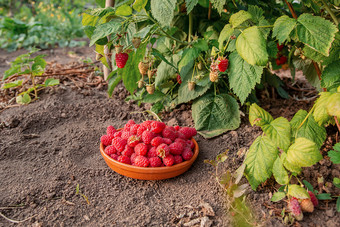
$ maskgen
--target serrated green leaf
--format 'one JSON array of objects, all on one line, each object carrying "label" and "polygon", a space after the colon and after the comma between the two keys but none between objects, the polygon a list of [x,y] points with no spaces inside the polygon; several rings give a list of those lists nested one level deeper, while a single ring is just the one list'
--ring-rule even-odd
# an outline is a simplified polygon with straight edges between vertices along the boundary
[{"label": "serrated green leaf", "polygon": [[316,101],[314,105],[315,107],[314,106],[313,116],[316,122],[321,126],[323,126],[329,122],[330,118],[330,117],[327,111],[328,99],[328,98],[333,94],[329,92],[322,92],[321,91],[320,96]]},{"label": "serrated green leaf", "polygon": [[313,187],[308,181],[304,180],[303,181],[304,185],[307,187],[308,191],[310,191],[314,193],[314,188]]},{"label": "serrated green leaf", "polygon": [[286,161],[296,166],[301,167],[308,167],[313,165],[322,159],[322,156],[316,144],[312,141],[308,139],[302,137],[296,139],[294,144],[291,145],[288,150],[287,153]]},{"label": "serrated green leaf", "polygon": [[143,98],[143,102],[148,103],[154,103],[162,101],[163,99],[166,95],[160,91],[156,90],[153,95],[149,94],[148,94]]},{"label": "serrated green leaf", "polygon": [[85,26],[96,26],[97,21],[98,23],[99,18],[98,16],[90,15],[86,13],[83,13],[82,16],[82,25]]},{"label": "serrated green leaf", "polygon": [[278,156],[273,165],[273,174],[275,178],[275,179],[279,184],[284,185],[288,184],[289,183],[289,179],[288,174],[283,165],[282,161],[280,157],[279,158]]},{"label": "serrated green leaf", "polygon": [[327,89],[327,91],[336,91],[338,86],[340,86],[340,60],[337,60],[330,64],[325,67],[322,73],[321,81],[321,85],[322,87]]},{"label": "serrated green leaf", "polygon": [[198,39],[193,45],[193,48],[195,48],[199,50],[200,51],[207,51],[209,48],[207,41],[202,39]]},{"label": "serrated green leaf", "polygon": [[319,125],[314,119],[313,115],[310,115],[303,124],[304,125],[301,125],[304,120],[307,116],[308,115],[307,111],[303,110],[299,110],[294,116],[291,121],[290,123],[292,128],[292,135],[297,137],[295,138],[306,138],[312,141],[314,141],[317,146],[317,148],[320,148],[325,140],[327,135],[325,128]]},{"label": "serrated green leaf", "polygon": [[327,111],[330,116],[337,116],[338,119],[340,119],[340,93],[334,93],[328,98]]},{"label": "serrated green leaf", "polygon": [[116,9],[116,10],[115,14],[121,16],[128,16],[132,14],[132,8],[128,5],[124,4],[120,6]]},{"label": "serrated green leaf", "polygon": [[252,15],[248,12],[243,10],[240,10],[239,12],[232,14],[231,18],[230,16],[229,22],[232,26],[234,28],[238,27],[240,25],[244,22],[248,20],[252,19]]},{"label": "serrated green leaf", "polygon": [[291,18],[286,15],[285,15],[278,18],[277,19],[274,24],[273,31],[273,37],[275,37],[278,39],[279,43],[280,44],[281,44],[287,40],[288,39],[289,39],[290,34],[292,31],[296,26],[297,22],[295,19]]},{"label": "serrated green leaf", "polygon": [[219,45],[219,49],[222,50],[223,50],[224,45],[224,41],[228,39],[229,39],[229,37],[233,34],[234,30],[234,29],[231,24],[226,24],[220,33],[218,40]]},{"label": "serrated green leaf", "polygon": [[238,37],[236,41],[236,49],[239,55],[246,61],[250,64],[252,65],[265,66],[268,61],[268,55],[266,47],[266,42],[261,32],[258,28],[257,26],[253,26],[243,30],[243,31]]},{"label": "serrated green leaf", "polygon": [[156,103],[152,106],[150,110],[157,114],[164,109],[164,107],[163,103],[159,102],[157,103]]},{"label": "serrated green leaf", "polygon": [[185,0],[187,10],[187,14],[189,14],[197,4],[198,2],[198,0]]},{"label": "serrated green leaf", "polygon": [[298,166],[291,163],[286,160],[287,156],[287,153],[282,153],[281,155],[281,159],[285,168],[293,173],[298,174],[302,171],[301,167]]},{"label": "serrated green leaf", "polygon": [[334,185],[338,188],[340,188],[340,178],[334,177],[333,180],[333,185]]},{"label": "serrated green leaf", "polygon": [[23,80],[16,80],[16,81],[8,83],[6,83],[0,88],[3,89],[9,89],[7,88],[17,87],[22,85]]},{"label": "serrated green leaf", "polygon": [[332,200],[331,194],[327,193],[320,193],[322,194],[318,194],[316,195],[317,199],[322,200]]},{"label": "serrated green leaf", "polygon": [[339,143],[332,148],[335,150],[331,150],[328,152],[328,156],[329,156],[331,161],[335,164],[340,164],[340,145]]},{"label": "serrated green leaf", "polygon": [[277,202],[281,200],[286,197],[286,194],[283,192],[275,192],[272,197],[271,200],[273,202]]},{"label": "serrated green leaf", "polygon": [[273,121],[273,117],[266,111],[260,107],[255,103],[254,103],[250,106],[249,113],[249,120],[251,125],[264,126],[262,125],[269,124]]},{"label": "serrated green leaf", "polygon": [[47,79],[46,79],[44,84],[46,85],[44,86],[52,86],[59,85],[59,79],[49,78]]},{"label": "serrated green leaf", "polygon": [[182,68],[193,62],[199,55],[199,51],[197,49],[193,48],[190,48],[185,50],[179,63],[178,64],[178,69],[182,76],[181,70],[182,72]]},{"label": "serrated green leaf", "polygon": [[254,88],[257,83],[260,83],[263,70],[263,67],[250,65],[235,52],[229,55],[230,64],[229,83],[235,94],[240,98],[240,102],[243,104],[246,99],[251,92]]},{"label": "serrated green leaf", "polygon": [[222,13],[225,3],[226,5],[226,0],[210,0],[210,1],[212,4],[213,8],[215,8],[218,12],[220,14]]},{"label": "serrated green leaf", "polygon": [[336,208],[337,212],[340,212],[340,197],[338,197],[336,203]]},{"label": "serrated green leaf", "polygon": [[329,52],[331,45],[332,41],[334,40],[335,34],[338,30],[334,24],[327,20],[323,18],[318,16],[314,16],[311,14],[304,13],[298,17],[297,22],[298,22],[297,27],[297,33],[299,40],[313,49],[317,51],[326,56],[329,56]]},{"label": "serrated green leaf", "polygon": [[138,12],[139,12],[144,9],[144,8],[146,5],[148,1],[149,0],[135,0],[134,4],[133,5],[133,9],[134,9]]},{"label": "serrated green leaf", "polygon": [[287,119],[282,117],[280,117],[276,119],[267,124],[262,125],[261,127],[265,134],[271,138],[274,144],[278,147],[285,151],[287,151],[288,147],[290,146],[291,128],[289,123]]},{"label": "serrated green leaf", "polygon": [[250,13],[252,17],[252,21],[254,21],[257,25],[261,19],[265,17],[263,17],[264,12],[265,11],[261,8],[255,5],[248,5],[248,13]]},{"label": "serrated green leaf", "polygon": [[303,75],[307,78],[308,82],[319,90],[321,90],[321,87],[319,78],[311,59],[306,59],[304,60],[300,58],[299,59],[295,59],[293,60],[293,64],[295,68],[303,71]]},{"label": "serrated green leaf", "polygon": [[122,79],[122,75],[118,74],[117,75],[117,71],[112,71],[108,77],[109,78],[108,85],[108,90],[107,90],[109,97],[111,97],[113,93],[114,89],[119,83]]},{"label": "serrated green leaf", "polygon": [[151,0],[151,11],[154,18],[163,26],[170,26],[171,23],[174,16],[174,12],[176,5],[177,0]]},{"label": "serrated green leaf", "polygon": [[20,95],[16,97],[16,102],[19,104],[23,104],[21,105],[28,104],[31,102],[31,98],[29,94],[25,93],[22,95]]},{"label": "serrated green leaf", "polygon": [[251,185],[253,190],[257,190],[256,189],[258,185],[266,180],[271,177],[272,173],[273,165],[275,161],[278,156],[278,149],[271,141],[268,136],[258,136],[255,140],[251,146],[250,146],[249,150],[245,159],[246,168],[245,170],[245,174],[248,180]]},{"label": "serrated green leaf", "polygon": [[11,68],[5,71],[3,76],[2,80],[4,80],[13,75],[20,72],[21,70],[21,65],[11,65]]},{"label": "serrated green leaf", "polygon": [[290,196],[300,199],[309,199],[310,197],[308,193],[305,189],[300,186],[295,184],[290,184],[292,185],[288,185],[288,195],[292,195]]},{"label": "serrated green leaf", "polygon": [[91,46],[97,42],[99,40],[113,33],[116,33],[121,28],[121,24],[122,20],[117,18],[116,19],[100,25],[96,27],[91,37],[90,46]]},{"label": "serrated green leaf", "polygon": [[220,94],[215,96],[212,94],[207,94],[194,102],[192,106],[192,115],[195,123],[195,127],[203,137],[207,138],[211,138],[221,134],[229,130],[232,130],[240,126],[240,117],[239,106],[234,98],[226,94]]},{"label": "serrated green leaf", "polygon": [[277,56],[278,51],[277,46],[277,44],[273,41],[269,41],[267,44],[267,51],[269,55],[269,57],[274,58],[278,57]]},{"label": "serrated green leaf", "polygon": [[[180,56],[176,54],[169,57],[165,57],[165,59],[169,62],[162,61],[157,68],[157,75],[155,79],[155,86],[158,87],[163,83],[174,77],[174,76],[177,71],[177,69],[170,65],[177,65],[180,59]],[[171,64],[168,64],[169,63]]]}]

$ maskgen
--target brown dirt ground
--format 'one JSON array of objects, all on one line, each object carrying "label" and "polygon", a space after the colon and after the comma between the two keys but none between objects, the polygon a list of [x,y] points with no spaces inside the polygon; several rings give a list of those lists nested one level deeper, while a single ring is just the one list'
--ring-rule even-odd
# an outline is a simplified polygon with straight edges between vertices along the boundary
[{"label": "brown dirt ground", "polygon": [[[138,106],[131,102],[125,102],[124,98],[128,95],[121,84],[117,87],[112,98],[107,97],[106,88],[82,90],[61,84],[60,86],[48,89],[41,93],[39,100],[25,106],[9,108],[0,113],[0,211],[2,215],[15,220],[30,219],[18,225],[20,226],[181,226],[180,223],[204,216],[201,205],[204,201],[213,208],[215,214],[209,215],[205,226],[231,226],[226,210],[223,192],[216,182],[213,167],[204,163],[204,159],[212,159],[229,148],[229,160],[223,164],[222,172],[228,169],[235,170],[245,158],[236,153],[241,149],[247,149],[260,132],[259,128],[250,126],[246,116],[242,117],[242,124],[237,130],[228,132],[216,138],[207,140],[199,135],[195,137],[199,145],[200,153],[192,167],[185,173],[175,178],[158,181],[147,181],[131,179],[120,175],[109,169],[99,152],[99,139],[109,124],[118,128],[124,125],[128,119],[134,119],[138,124],[144,120],[143,114],[132,114],[132,112],[146,110],[147,105]],[[277,212],[287,204],[283,201],[275,204],[270,201],[270,192],[279,187],[270,180],[255,192],[249,188],[246,194],[257,216],[257,223],[267,226],[284,226]],[[290,119],[299,108],[307,110],[311,107],[313,101],[305,98],[308,91],[291,91],[294,97],[288,100],[274,99],[268,94],[258,94],[262,97],[260,105],[276,117],[283,116]],[[320,201],[320,206],[311,214],[306,214],[303,221],[293,225],[297,226],[337,226],[340,222],[340,217],[335,209],[335,201]],[[327,186],[324,190],[336,195],[340,193],[331,183],[334,177],[340,177],[340,167],[325,159],[311,168],[306,168],[301,178],[311,182],[317,189],[317,176],[323,176]],[[63,64],[93,56],[93,51],[89,48],[70,48],[44,51],[48,61],[56,61]],[[170,113],[164,113],[160,116],[165,122],[182,126],[193,126],[189,105],[182,105]],[[8,53],[0,50],[0,73],[9,68],[7,63],[24,51]],[[326,150],[335,143],[336,128],[328,127],[329,137],[324,148]],[[16,225],[0,216],[0,226]],[[88,198],[89,204],[76,191],[77,184],[84,195]]]}]

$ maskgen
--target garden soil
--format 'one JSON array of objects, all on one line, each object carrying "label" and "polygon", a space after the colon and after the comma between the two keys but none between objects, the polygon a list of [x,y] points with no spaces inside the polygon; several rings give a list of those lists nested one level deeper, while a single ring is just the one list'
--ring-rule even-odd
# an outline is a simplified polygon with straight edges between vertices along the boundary
[{"label": "garden soil", "polygon": [[[213,159],[219,154],[228,150],[228,160],[222,164],[221,171],[235,171],[244,159],[244,152],[261,132],[260,128],[250,126],[245,108],[241,108],[245,114],[239,128],[212,139],[205,139],[199,135],[195,136],[200,152],[198,158],[187,172],[175,178],[157,181],[136,180],[120,175],[109,168],[100,154],[99,143],[101,135],[105,134],[108,124],[120,129],[130,118],[140,123],[150,116],[134,112],[139,112],[149,109],[148,105],[137,106],[136,103],[123,101],[128,95],[121,83],[115,90],[112,98],[108,98],[105,84],[100,88],[83,89],[62,84],[41,92],[39,100],[24,106],[8,108],[0,111],[0,226],[232,226],[225,204],[225,193],[215,180],[215,168],[203,161],[207,159]],[[281,209],[287,205],[285,201],[274,203],[270,202],[271,193],[278,187],[271,178],[255,192],[248,187],[246,197],[256,217],[253,221],[262,226],[284,226],[280,217]],[[315,98],[307,99],[306,96],[318,94],[303,83],[294,85],[290,82],[292,97],[287,100],[273,97],[270,93],[260,93],[260,105],[275,117],[283,116],[290,119],[299,108],[309,110]],[[336,195],[340,194],[331,183],[334,177],[340,177],[340,165],[334,165],[326,158],[311,168],[306,168],[301,177],[311,183],[316,189]],[[304,220],[293,224],[295,226],[339,226],[340,217],[335,208],[335,201],[322,201],[313,214],[305,214]],[[87,47],[44,51],[47,61],[55,61],[62,64],[94,57],[93,51]],[[193,126],[190,105],[182,105],[170,113],[162,113],[160,117],[169,125]],[[9,68],[7,63],[23,52],[6,53],[0,50],[0,73]],[[323,156],[334,145],[336,138],[336,129],[331,126],[328,130],[329,136],[323,147]],[[326,184],[322,188],[318,187],[317,180],[318,176],[323,176]],[[23,221],[16,225],[13,221]]]}]

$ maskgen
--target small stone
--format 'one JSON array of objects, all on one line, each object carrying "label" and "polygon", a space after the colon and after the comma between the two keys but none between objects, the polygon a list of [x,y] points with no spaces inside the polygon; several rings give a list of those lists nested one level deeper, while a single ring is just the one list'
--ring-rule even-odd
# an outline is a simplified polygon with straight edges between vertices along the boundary
[{"label": "small stone", "polygon": [[330,209],[326,210],[326,215],[329,217],[334,217],[335,213],[335,210],[333,209]]},{"label": "small stone", "polygon": [[90,218],[86,215],[83,216],[86,221],[90,221]]},{"label": "small stone", "polygon": [[61,113],[61,117],[64,118],[66,118],[66,113]]}]

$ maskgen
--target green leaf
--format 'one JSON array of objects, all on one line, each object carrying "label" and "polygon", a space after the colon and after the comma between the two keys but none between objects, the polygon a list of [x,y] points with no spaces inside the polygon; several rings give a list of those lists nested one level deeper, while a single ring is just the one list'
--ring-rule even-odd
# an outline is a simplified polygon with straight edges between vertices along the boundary
[{"label": "green leaf", "polygon": [[100,7],[104,8],[105,6],[105,0],[96,0],[96,2]]},{"label": "green leaf", "polygon": [[157,68],[157,75],[155,79],[155,86],[158,87],[163,83],[168,81],[169,80],[174,77],[174,76],[177,71],[178,70],[171,65],[177,65],[180,59],[180,56],[176,54],[170,57],[165,57],[166,61],[162,61]]},{"label": "green leaf", "polygon": [[274,24],[273,31],[273,37],[275,37],[278,39],[279,43],[280,44],[281,44],[287,40],[288,39],[289,39],[290,34],[292,31],[296,26],[297,22],[295,19],[291,18],[286,15],[285,15],[278,18],[277,19]]},{"label": "green leaf", "polygon": [[332,41],[334,40],[335,34],[338,30],[334,24],[327,20],[323,18],[318,16],[314,16],[311,14],[306,14],[306,13],[299,16],[297,20],[298,24],[297,25],[297,33],[299,40],[308,46],[326,56],[329,56],[329,52],[331,45]]},{"label": "green leaf", "polygon": [[286,194],[283,192],[275,192],[272,197],[271,200],[273,202],[277,202],[281,200],[286,197]]},{"label": "green leaf", "polygon": [[327,89],[327,91],[335,91],[338,89],[336,88],[340,86],[340,60],[339,60],[330,64],[325,67],[322,73],[321,81],[321,85],[322,87]]},{"label": "green leaf", "polygon": [[334,185],[338,188],[340,188],[340,178],[334,177],[333,180],[333,185]]},{"label": "green leaf", "polygon": [[133,9],[137,11],[138,12],[139,12],[144,9],[148,1],[149,0],[135,0],[134,4],[133,5]]},{"label": "green leaf", "polygon": [[321,126],[323,126],[328,123],[331,117],[329,115],[327,111],[328,99],[328,98],[333,94],[329,92],[322,92],[321,91],[320,96],[316,101],[314,105],[315,107],[313,112],[313,116],[316,122]]},{"label": "green leaf", "polygon": [[313,165],[322,159],[322,156],[316,144],[312,141],[308,139],[302,137],[296,139],[294,144],[291,145],[288,150],[287,153],[286,161],[296,166],[301,167],[308,167]]},{"label": "green leaf", "polygon": [[22,95],[20,95],[16,97],[16,102],[19,104],[23,104],[21,105],[25,104],[29,104],[31,101],[31,96],[30,98],[29,94],[25,93]]},{"label": "green leaf", "polygon": [[159,22],[161,26],[170,26],[174,16],[174,11],[176,7],[176,0],[151,0],[151,11],[154,18]]},{"label": "green leaf", "polygon": [[307,78],[308,82],[319,90],[321,90],[321,87],[319,78],[312,61],[313,60],[307,59],[304,60],[300,58],[299,59],[295,59],[293,60],[293,64],[295,68],[303,71],[303,75]]},{"label": "green leaf", "polygon": [[198,2],[198,0],[185,0],[187,10],[187,14],[189,14],[197,4]]},{"label": "green leaf", "polygon": [[195,48],[199,50],[200,51],[207,51],[209,48],[207,41],[202,39],[198,39],[193,45],[193,48]]},{"label": "green leaf", "polygon": [[291,128],[289,123],[287,119],[282,117],[280,117],[267,124],[266,124],[262,126],[261,127],[265,134],[269,136],[272,140],[275,145],[285,151],[287,151],[288,147],[290,146]]},{"label": "green leaf", "polygon": [[226,0],[210,0],[210,1],[212,4],[213,8],[215,8],[218,12],[220,14],[222,13],[225,3],[226,5]]},{"label": "green leaf", "polygon": [[290,184],[292,185],[288,185],[288,195],[290,195],[296,198],[301,199],[309,199],[310,197],[308,193],[305,189],[300,186],[295,184]]},{"label": "green leaf", "polygon": [[52,86],[59,85],[59,79],[49,78],[45,80],[45,86]]},{"label": "green leaf", "polygon": [[239,55],[246,61],[250,64],[253,65],[265,66],[268,61],[268,55],[266,47],[266,42],[261,32],[258,28],[257,26],[253,26],[244,30],[238,37],[236,41],[236,49]]},{"label": "green leaf", "polygon": [[20,72],[21,70],[21,65],[12,65],[10,69],[6,70],[4,73],[3,79],[1,80],[4,80],[13,75]]},{"label": "green leaf", "polygon": [[157,114],[162,110],[164,109],[164,105],[160,102],[156,103],[152,106],[150,110],[155,113]]},{"label": "green leaf", "polygon": [[[159,57],[160,59],[164,61],[164,63],[165,63],[171,66],[177,71],[178,71],[177,67],[174,64],[167,60],[167,58],[160,53],[157,49],[153,49],[151,54],[155,56],[155,57]],[[178,61],[177,59],[176,64],[177,66]],[[178,56],[180,55],[175,54]],[[157,81],[157,76],[156,79]],[[158,76],[158,73],[157,74]]]},{"label": "green leaf", "polygon": [[273,165],[273,174],[275,178],[275,179],[279,184],[284,185],[288,184],[289,183],[289,179],[288,174],[283,165],[282,161],[280,157],[279,158],[278,156]]},{"label": "green leaf", "polygon": [[23,80],[16,80],[16,81],[8,83],[6,83],[0,88],[3,89],[9,89],[7,88],[17,87],[22,85]]},{"label": "green leaf", "polygon": [[266,111],[260,107],[255,103],[254,103],[250,106],[249,113],[249,120],[251,125],[254,126],[254,124],[258,126],[262,126],[268,124],[273,121],[273,117]]},{"label": "green leaf", "polygon": [[224,41],[230,38],[230,37],[233,33],[234,31],[234,27],[233,29],[231,24],[226,24],[220,33],[218,40],[219,45],[219,49],[222,50],[223,50],[224,45]]},{"label": "green leaf", "polygon": [[337,116],[338,119],[340,119],[340,93],[334,93],[328,98],[327,111],[330,116]]},{"label": "green leaf", "polygon": [[303,181],[304,185],[307,187],[308,191],[310,191],[314,193],[314,188],[313,187],[308,181],[304,180]]},{"label": "green leaf", "polygon": [[98,23],[99,18],[100,17],[92,15],[85,13],[83,13],[82,16],[82,25],[85,26],[96,26],[97,21]]},{"label": "green leaf", "polygon": [[154,103],[162,101],[166,95],[160,91],[156,90],[153,95],[149,94],[148,94],[143,98],[143,102],[148,103]]},{"label": "green leaf", "polygon": [[340,212],[340,197],[338,197],[336,203],[336,208],[337,212]]},{"label": "green leaf", "polygon": [[192,106],[192,116],[194,120],[195,124],[195,128],[199,131],[200,134],[206,138],[211,138],[230,130],[238,128],[240,124],[240,114],[238,104],[234,98],[226,94],[220,94],[215,96],[212,94],[207,94],[194,102]]},{"label": "green leaf", "polygon": [[199,55],[199,51],[197,49],[193,48],[190,48],[185,50],[179,63],[178,64],[178,69],[181,73],[182,68],[186,66],[190,63],[194,61]]},{"label": "green leaf", "polygon": [[128,5],[124,4],[120,6],[116,9],[116,10],[115,14],[121,16],[128,16],[132,14],[132,8]]},{"label": "green leaf", "polygon": [[229,22],[232,26],[234,28],[238,27],[240,25],[244,22],[248,20],[252,19],[252,15],[248,12],[243,10],[240,10],[239,12],[232,14],[229,20]]},{"label": "green leaf", "polygon": [[268,136],[258,136],[250,147],[245,160],[246,165],[245,174],[253,190],[257,190],[256,189],[258,185],[266,180],[271,177],[272,173],[273,165],[275,161],[278,156],[278,149],[271,141]]},{"label": "green leaf", "polygon": [[116,19],[100,25],[96,27],[91,37],[90,46],[91,46],[97,41],[113,33],[116,33],[121,28],[121,24],[122,20],[120,19]]},{"label": "green leaf", "polygon": [[265,11],[261,8],[255,5],[248,5],[248,12],[251,14],[252,20],[253,21],[257,24],[258,24],[260,20],[264,18],[263,16],[264,12]]},{"label": "green leaf", "polygon": [[317,195],[316,194],[317,199],[322,200],[332,200],[331,194],[327,193],[322,193]]},{"label": "green leaf", "polygon": [[36,76],[38,75],[38,76],[43,74],[45,70],[46,64],[47,64],[45,60],[41,57],[37,57],[34,59],[34,63],[33,63],[31,68],[32,70],[32,74]]},{"label": "green leaf", "polygon": [[254,88],[256,84],[261,82],[261,76],[263,71],[263,67],[258,66],[254,65],[254,66],[249,64],[243,59],[240,56],[236,51],[229,55],[230,64],[229,83],[235,94],[240,98],[240,102],[243,104],[246,99],[251,92]]},{"label": "green leaf", "polygon": [[302,170],[301,167],[298,166],[291,163],[286,160],[287,156],[287,153],[282,153],[281,155],[281,159],[283,163],[284,167],[293,173],[299,174]]},{"label": "green leaf", "polygon": [[176,104],[186,103],[199,97],[206,93],[210,87],[212,83],[210,82],[208,85],[204,86],[198,86],[196,83],[195,89],[191,91],[188,88],[188,84],[189,80],[183,80],[182,78],[182,83],[179,88],[178,93],[178,103]]},{"label": "green leaf", "polygon": [[122,79],[122,75],[117,74],[117,71],[112,71],[108,77],[109,78],[110,78],[108,82],[108,90],[107,90],[109,97],[111,97],[113,93],[114,89],[119,83]]},{"label": "green leaf", "polygon": [[338,144],[335,144],[333,148],[335,150],[331,150],[328,152],[328,156],[329,156],[331,161],[335,164],[340,164],[340,143],[336,143]]}]

